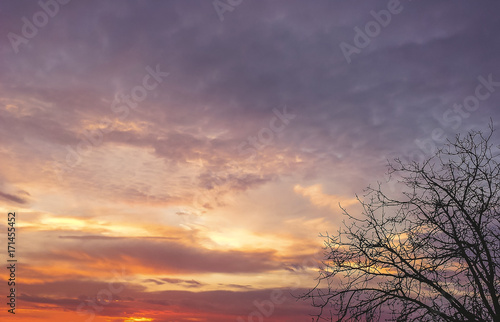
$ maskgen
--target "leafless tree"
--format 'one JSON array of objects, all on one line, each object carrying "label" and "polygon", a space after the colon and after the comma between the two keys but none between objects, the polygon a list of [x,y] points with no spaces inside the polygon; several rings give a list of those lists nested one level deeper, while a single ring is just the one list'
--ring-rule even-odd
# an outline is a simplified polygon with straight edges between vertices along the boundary
[{"label": "leafless tree", "polygon": [[490,141],[494,132],[491,125],[489,133],[472,131],[441,148],[433,157],[422,163],[404,163],[398,160],[390,165],[390,174],[399,176],[404,188],[400,197],[392,199],[382,192],[380,183],[376,188],[368,188],[362,200],[358,197],[363,209],[361,216],[355,217],[342,208],[347,219],[335,235],[325,234],[325,257],[318,279],[318,285],[301,297],[305,299],[312,299],[312,304],[320,309],[316,320],[362,321],[500,321],[500,170],[499,157]]}]

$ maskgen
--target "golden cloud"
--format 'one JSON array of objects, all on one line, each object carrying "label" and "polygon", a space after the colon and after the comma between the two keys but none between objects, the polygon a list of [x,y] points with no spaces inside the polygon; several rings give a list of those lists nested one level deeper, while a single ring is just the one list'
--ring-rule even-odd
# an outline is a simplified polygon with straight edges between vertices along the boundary
[{"label": "golden cloud", "polygon": [[320,184],[313,185],[308,187],[304,187],[299,184],[294,186],[294,192],[305,197],[309,198],[310,202],[315,206],[322,208],[330,208],[335,210],[339,210],[339,204],[343,207],[355,204],[358,202],[356,198],[349,198],[337,195],[333,195],[325,194],[323,191],[322,185]]}]

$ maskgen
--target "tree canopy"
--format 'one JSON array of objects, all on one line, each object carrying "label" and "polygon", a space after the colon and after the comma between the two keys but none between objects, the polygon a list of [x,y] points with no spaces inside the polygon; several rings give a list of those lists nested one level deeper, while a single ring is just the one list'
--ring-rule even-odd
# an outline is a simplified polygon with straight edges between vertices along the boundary
[{"label": "tree canopy", "polygon": [[396,160],[390,164],[390,173],[397,176],[405,188],[396,198],[383,193],[380,183],[375,187],[368,187],[363,198],[358,197],[364,211],[358,216],[354,216],[342,207],[346,220],[335,234],[325,234],[325,255],[316,287],[301,297],[312,300],[313,305],[319,308],[318,320],[357,321],[500,321],[500,171],[499,156],[490,141],[494,132],[490,127],[491,132],[472,131],[439,149],[435,155],[422,163],[406,163]]}]

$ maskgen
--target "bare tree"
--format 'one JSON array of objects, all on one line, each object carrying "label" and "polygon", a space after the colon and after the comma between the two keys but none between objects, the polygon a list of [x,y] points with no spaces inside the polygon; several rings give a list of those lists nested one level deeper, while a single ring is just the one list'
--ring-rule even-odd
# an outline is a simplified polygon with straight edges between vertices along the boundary
[{"label": "bare tree", "polygon": [[347,220],[335,235],[322,235],[325,239],[325,259],[321,268],[317,286],[301,297],[305,299],[312,299],[313,305],[321,309],[316,320],[364,321],[500,321],[500,171],[499,156],[494,154],[494,148],[490,142],[494,131],[491,125],[488,135],[474,130],[448,144],[437,152],[435,156],[422,163],[404,163],[398,160],[390,166],[391,175],[398,174],[406,188],[399,198],[392,199],[381,191],[380,183],[376,188],[368,188],[363,202],[358,196],[363,209],[362,215],[356,218],[342,208]]}]

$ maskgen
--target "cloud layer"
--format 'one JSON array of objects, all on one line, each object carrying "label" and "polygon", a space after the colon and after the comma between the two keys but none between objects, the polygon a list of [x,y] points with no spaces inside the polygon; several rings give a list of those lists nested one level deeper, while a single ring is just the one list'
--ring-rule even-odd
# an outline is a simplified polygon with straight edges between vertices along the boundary
[{"label": "cloud layer", "polygon": [[[231,321],[259,311],[254,302],[268,301],[273,290],[304,290],[313,285],[321,241],[317,234],[334,230],[343,219],[338,204],[359,212],[354,195],[370,184],[385,183],[386,161],[398,157],[409,161],[431,156],[434,148],[463,131],[486,128],[490,118],[498,129],[500,94],[498,3],[462,1],[399,1],[401,11],[347,61],[339,44],[343,42],[355,45],[358,30],[363,30],[390,1],[350,2],[318,1],[306,4],[298,0],[255,2],[246,0],[219,16],[212,2],[162,1],[71,1],[67,3],[44,0],[56,12],[43,23],[32,20],[44,10],[38,2],[9,1],[0,3],[0,209],[19,212],[19,255],[25,268],[19,272],[25,280],[19,287],[19,321],[82,321],[92,312],[94,321]],[[307,303],[288,300],[274,306],[271,321],[306,321],[313,312]],[[102,290],[108,290],[113,271],[120,269],[123,289],[98,308],[88,302]],[[480,85],[489,98],[480,100],[478,106],[461,107]],[[13,46],[12,33],[25,39]],[[24,25],[35,23],[36,35]],[[394,186],[386,185],[389,192],[398,193]]]}]

